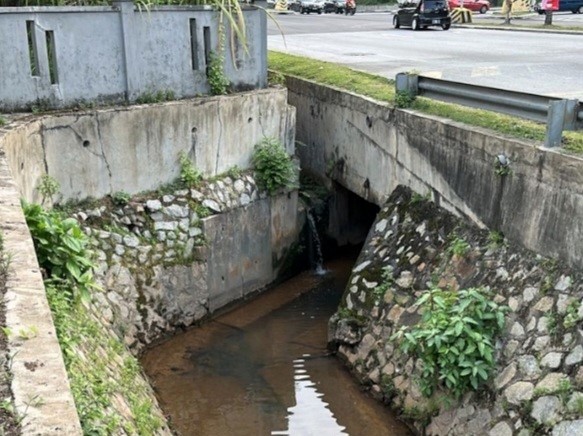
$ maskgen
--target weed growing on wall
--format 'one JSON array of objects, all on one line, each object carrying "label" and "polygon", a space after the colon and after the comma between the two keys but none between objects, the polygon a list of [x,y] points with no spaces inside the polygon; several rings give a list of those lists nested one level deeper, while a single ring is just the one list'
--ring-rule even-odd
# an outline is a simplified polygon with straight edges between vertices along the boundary
[{"label": "weed growing on wall", "polygon": [[508,244],[502,232],[493,230],[489,232],[488,237],[488,248],[492,250],[494,250],[500,248],[507,247]]},{"label": "weed growing on wall", "polygon": [[494,344],[496,336],[503,329],[505,308],[492,301],[488,292],[481,288],[472,288],[456,292],[437,288],[433,288],[423,293],[416,303],[422,313],[422,320],[416,325],[403,327],[391,338],[399,341],[401,350],[405,353],[410,354],[421,360],[420,388],[425,396],[430,396],[437,388],[443,388],[458,398],[470,390],[476,390],[487,381],[495,366],[494,357]]},{"label": "weed growing on wall", "polygon": [[381,278],[382,278],[380,284],[375,287],[372,291],[372,294],[376,304],[378,304],[384,297],[388,289],[392,286],[394,281],[393,274],[393,268],[389,265],[382,269]]},{"label": "weed growing on wall", "polygon": [[455,234],[450,241],[448,246],[446,252],[453,256],[454,255],[460,257],[464,257],[469,251],[471,247],[469,243],[462,238],[456,235]]},{"label": "weed growing on wall", "polygon": [[207,78],[210,88],[211,95],[224,95],[228,93],[230,83],[224,72],[224,56],[217,52],[211,51],[209,54],[209,59],[207,67]]},{"label": "weed growing on wall", "polygon": [[146,92],[140,95],[136,100],[136,104],[153,104],[158,103],[175,100],[175,95],[173,91],[169,90],[159,90],[155,92]]},{"label": "weed growing on wall", "polygon": [[186,186],[190,188],[195,187],[199,184],[202,179],[202,175],[195,167],[185,152],[181,152],[179,155],[180,171],[180,179]]},{"label": "weed growing on wall", "polygon": [[90,259],[90,252],[88,248],[88,240],[75,219],[71,218],[63,218],[58,212],[44,210],[40,205],[24,203],[23,207],[27,223],[32,235],[39,264],[45,271],[48,279],[60,282],[69,294],[70,300],[81,299],[88,302],[90,288],[95,286],[92,273],[93,265]]},{"label": "weed growing on wall", "polygon": [[60,185],[56,179],[47,174],[42,175],[39,183],[38,190],[41,195],[42,199],[42,205],[48,200],[52,200],[54,196],[58,193],[60,189]]},{"label": "weed growing on wall", "polygon": [[7,123],[6,119],[0,116],[0,127],[1,127],[7,124]]},{"label": "weed growing on wall", "polygon": [[113,203],[118,206],[123,206],[127,204],[131,199],[131,195],[128,193],[124,191],[117,191],[112,194],[111,197]]},{"label": "weed growing on wall", "polygon": [[288,154],[280,142],[273,138],[264,138],[260,143],[256,145],[253,153],[252,160],[257,176],[258,183],[272,195],[278,190],[285,187],[291,187],[295,186],[297,177],[295,167],[291,157]]}]

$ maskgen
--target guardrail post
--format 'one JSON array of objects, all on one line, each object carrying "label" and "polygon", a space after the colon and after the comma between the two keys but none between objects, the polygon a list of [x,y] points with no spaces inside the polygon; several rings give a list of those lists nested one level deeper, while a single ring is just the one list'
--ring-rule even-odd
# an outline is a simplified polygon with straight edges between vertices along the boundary
[{"label": "guardrail post", "polygon": [[406,92],[413,97],[418,95],[418,75],[414,74],[404,73],[398,73],[395,80],[396,92]]},{"label": "guardrail post", "polygon": [[576,126],[576,121],[578,104],[578,100],[559,100],[555,101],[550,101],[549,106],[547,120],[547,128],[545,142],[545,147],[556,147],[561,145],[562,134],[563,130],[574,130]]}]

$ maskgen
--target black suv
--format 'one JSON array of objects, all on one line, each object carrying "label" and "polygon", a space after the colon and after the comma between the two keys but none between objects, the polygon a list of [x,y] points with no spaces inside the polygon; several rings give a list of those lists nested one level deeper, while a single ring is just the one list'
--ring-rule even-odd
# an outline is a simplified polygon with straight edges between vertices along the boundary
[{"label": "black suv", "polygon": [[401,26],[410,27],[414,30],[424,29],[430,26],[439,26],[444,30],[448,30],[451,25],[451,18],[449,14],[449,10],[447,0],[421,0],[417,1],[405,0],[407,2],[401,4],[399,9],[393,18],[393,24],[395,28],[400,28]]}]

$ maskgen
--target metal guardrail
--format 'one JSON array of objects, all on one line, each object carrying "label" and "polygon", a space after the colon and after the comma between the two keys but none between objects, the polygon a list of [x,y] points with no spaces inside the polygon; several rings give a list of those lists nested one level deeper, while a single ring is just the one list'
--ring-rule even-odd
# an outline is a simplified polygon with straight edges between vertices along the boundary
[{"label": "metal guardrail", "polygon": [[545,143],[547,147],[561,146],[562,131],[583,129],[583,104],[577,100],[570,100],[474,85],[432,78],[413,74],[399,73],[396,78],[396,92],[406,92],[413,96],[419,95],[434,99],[506,114],[528,119],[547,124],[547,131]]}]

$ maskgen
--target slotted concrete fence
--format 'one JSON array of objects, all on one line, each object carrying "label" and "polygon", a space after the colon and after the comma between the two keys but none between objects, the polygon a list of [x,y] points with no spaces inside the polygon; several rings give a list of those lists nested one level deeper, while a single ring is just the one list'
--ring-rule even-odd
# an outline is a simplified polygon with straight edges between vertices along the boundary
[{"label": "slotted concrete fence", "polygon": [[[80,104],[134,102],[142,96],[159,92],[169,92],[176,98],[186,98],[209,93],[207,70],[210,52],[216,50],[218,42],[219,13],[210,6],[166,6],[143,10],[136,8],[132,1],[115,1],[111,7],[35,7],[0,8],[0,111],[7,112],[37,107],[41,109],[66,107]],[[264,88],[267,84],[266,35],[266,17],[264,11],[251,7],[242,7],[246,25],[247,51],[240,41],[231,42],[230,31],[227,25],[225,60],[225,73],[235,90]]]}]

